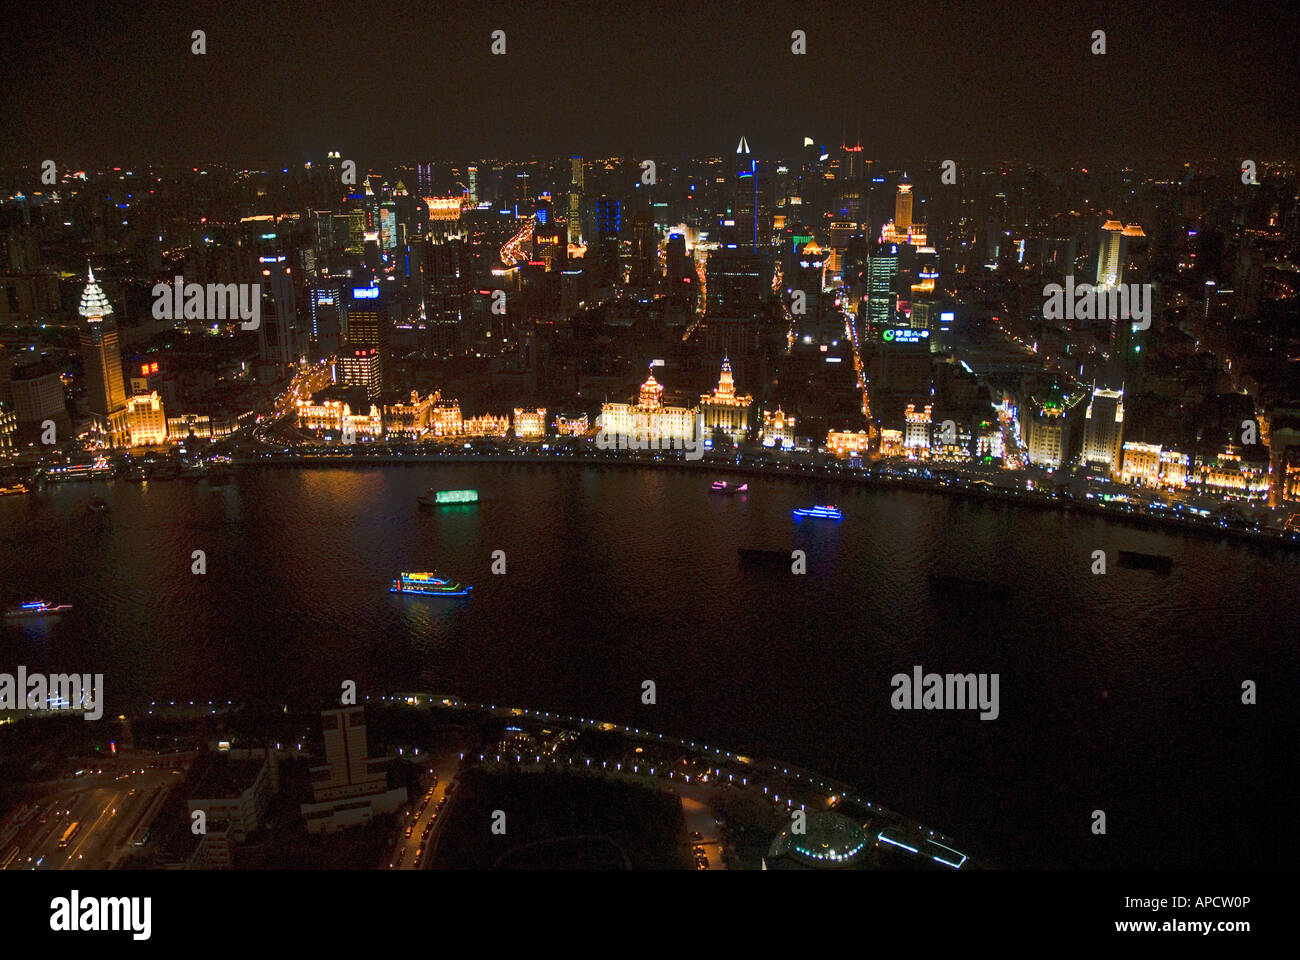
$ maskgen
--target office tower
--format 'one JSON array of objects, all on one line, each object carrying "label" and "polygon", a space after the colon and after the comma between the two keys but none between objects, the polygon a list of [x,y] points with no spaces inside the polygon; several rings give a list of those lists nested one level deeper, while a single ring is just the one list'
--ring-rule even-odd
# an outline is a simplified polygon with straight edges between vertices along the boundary
[{"label": "office tower", "polygon": [[855,221],[849,220],[835,220],[829,224],[829,244],[830,248],[827,264],[828,271],[834,277],[842,277],[844,268],[844,257],[854,236],[858,233],[859,227]]},{"label": "office tower", "polygon": [[1034,411],[1025,419],[1024,430],[1028,461],[1035,466],[1052,470],[1059,469],[1067,456],[1069,447],[1069,421],[1068,412],[1057,389],[1053,387],[1040,409]]},{"label": "office tower", "polygon": [[72,423],[68,413],[65,392],[58,367],[51,360],[41,360],[19,366],[13,372],[9,388],[17,425],[25,434],[40,435],[41,425],[47,420],[55,421],[56,437],[66,438],[70,435]]},{"label": "office tower", "polygon": [[1234,272],[1233,286],[1234,296],[1234,312],[1236,317],[1244,319],[1254,319],[1259,313],[1264,262],[1264,258],[1257,249],[1244,248],[1239,251]]},{"label": "office tower", "polygon": [[751,157],[749,147],[743,136],[737,149],[740,161],[732,206],[733,216],[732,241],[739,246],[749,247],[751,251],[757,252],[771,223],[770,196],[772,191],[769,177],[759,171],[756,160]]},{"label": "office tower", "polygon": [[423,251],[423,309],[428,335],[427,351],[433,355],[461,355],[471,341],[471,270],[470,251],[464,236],[452,235],[442,238],[435,238],[425,245]]},{"label": "office tower", "polygon": [[771,292],[772,269],[765,258],[747,251],[719,249],[709,253],[706,270],[706,311],[710,316],[749,317],[761,311]]},{"label": "office tower", "polygon": [[261,314],[258,330],[260,360],[272,367],[275,377],[282,377],[287,373],[288,367],[298,361],[302,353],[298,340],[296,298],[291,267],[285,263],[283,254],[261,257]]},{"label": "office tower", "polygon": [[5,400],[0,400],[0,451],[7,453],[11,452],[15,446],[15,438],[17,431],[17,423],[16,414],[12,407]]},{"label": "office tower", "polygon": [[595,208],[596,218],[596,234],[598,240],[618,239],[621,229],[620,202],[603,195],[596,202]]},{"label": "office tower", "polygon": [[310,331],[309,335],[313,359],[322,359],[337,353],[340,348],[342,325],[341,293],[337,283],[322,283],[311,287],[308,292],[308,299],[310,311]]},{"label": "office tower", "polygon": [[472,204],[478,204],[478,169],[476,165],[470,165],[467,170],[468,176],[468,198]]},{"label": "office tower", "polygon": [[[799,251],[794,266],[794,270],[787,283],[791,290],[790,297],[802,294],[799,300],[792,300],[792,311],[796,337],[801,343],[815,345],[828,344],[842,333],[842,325],[838,324],[838,314],[830,308],[823,295],[828,255],[816,242],[808,242]],[[798,301],[802,300],[802,314],[793,310]]]},{"label": "office tower", "polygon": [[386,254],[391,254],[397,247],[399,242],[398,223],[396,204],[391,201],[386,201],[380,205],[378,213],[380,248]]},{"label": "office tower", "polygon": [[1101,226],[1096,279],[1097,286],[1115,286],[1123,282],[1124,261],[1127,249],[1127,242],[1124,225],[1117,220],[1108,220]]},{"label": "office tower", "polygon": [[867,312],[866,317],[869,331],[874,332],[894,325],[897,305],[897,294],[895,289],[899,267],[898,243],[876,243],[872,248],[868,259],[867,280]]},{"label": "office tower", "polygon": [[1085,464],[1103,468],[1108,472],[1118,474],[1121,467],[1121,453],[1123,438],[1123,389],[1116,391],[1095,387],[1085,415],[1082,458]]},{"label": "office tower", "polygon": [[579,245],[584,242],[585,234],[583,227],[583,206],[584,186],[583,163],[581,157],[571,157],[571,173],[570,188],[568,198],[568,211],[567,242],[572,245]]},{"label": "office tower", "polygon": [[632,232],[632,262],[631,283],[635,286],[655,286],[659,278],[658,247],[653,222],[648,212],[640,211],[633,218],[631,226]]},{"label": "office tower", "polygon": [[377,232],[378,228],[377,219],[378,200],[373,190],[369,175],[364,178],[364,187],[361,208],[365,215],[365,229],[370,232]]},{"label": "office tower", "polygon": [[112,306],[95,280],[92,268],[88,273],[88,281],[80,302],[78,313],[84,320],[79,329],[80,350],[87,383],[88,405],[96,430],[104,435],[110,447],[124,445],[129,437],[129,418],[126,407],[126,394],[120,354],[119,339]]},{"label": "office tower", "polygon": [[895,214],[894,219],[895,227],[899,234],[904,236],[908,234],[912,225],[912,207],[913,201],[911,184],[907,182],[906,176],[904,172],[903,180],[899,183],[895,203]]},{"label": "office tower", "polygon": [[673,233],[668,236],[666,255],[667,282],[670,293],[694,292],[698,279],[693,258],[686,252],[685,237],[679,233]]},{"label": "office tower", "polygon": [[387,308],[378,286],[352,288],[349,295],[345,297],[344,340],[340,350],[339,365],[344,385],[364,390],[369,399],[376,400],[383,390],[383,350],[386,340],[383,318]]}]

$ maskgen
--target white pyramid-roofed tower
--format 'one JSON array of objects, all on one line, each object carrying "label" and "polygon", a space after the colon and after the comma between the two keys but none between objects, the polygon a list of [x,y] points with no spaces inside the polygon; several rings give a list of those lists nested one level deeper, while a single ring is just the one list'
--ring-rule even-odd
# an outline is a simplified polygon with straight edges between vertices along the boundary
[{"label": "white pyramid-roofed tower", "polygon": [[104,317],[113,312],[111,304],[94,277],[93,268],[88,268],[88,283],[82,295],[78,312],[80,316],[90,319]]}]

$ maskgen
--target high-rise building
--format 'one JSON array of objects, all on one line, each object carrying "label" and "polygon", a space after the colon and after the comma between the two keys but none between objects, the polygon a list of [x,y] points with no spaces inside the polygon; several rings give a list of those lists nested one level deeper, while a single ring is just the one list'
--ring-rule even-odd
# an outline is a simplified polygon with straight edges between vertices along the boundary
[{"label": "high-rise building", "polygon": [[603,195],[596,201],[595,209],[596,215],[596,232],[598,240],[615,239],[619,237],[621,229],[621,212],[620,202]]},{"label": "high-rise building", "polygon": [[658,247],[652,218],[646,211],[639,211],[632,219],[632,260],[631,283],[635,286],[655,286],[659,278]]},{"label": "high-rise building", "polygon": [[1105,287],[1112,287],[1123,283],[1130,242],[1136,238],[1145,238],[1145,232],[1136,224],[1125,225],[1116,219],[1103,222],[1100,232],[1096,284]]},{"label": "high-rise building", "polygon": [[68,415],[66,398],[59,370],[52,361],[43,360],[19,366],[13,373],[10,389],[17,424],[26,433],[38,434],[47,419],[55,423],[56,437],[67,438],[71,431],[72,422]]},{"label": "high-rise building", "polygon": [[719,249],[709,253],[706,271],[706,312],[713,316],[748,317],[760,310],[771,293],[772,268],[765,257],[747,251]]},{"label": "high-rise building", "polygon": [[452,235],[442,238],[435,238],[424,246],[423,280],[424,288],[423,304],[426,327],[428,331],[428,350],[433,355],[461,355],[472,339],[470,327],[472,314],[470,250],[464,236]]},{"label": "high-rise building", "polygon": [[91,268],[88,272],[88,282],[82,296],[78,312],[84,321],[79,328],[80,349],[87,383],[88,405],[95,428],[111,447],[125,445],[129,438],[129,419],[117,328],[113,316],[113,308],[95,279]]},{"label": "high-rise building", "polygon": [[581,156],[571,157],[571,173],[570,190],[568,200],[568,222],[567,227],[568,243],[572,245],[579,245],[583,242],[584,232],[582,222],[582,208],[584,188],[583,163]]},{"label": "high-rise building", "polygon": [[1124,392],[1095,387],[1085,415],[1082,458],[1085,464],[1101,467],[1117,476],[1121,467],[1124,410],[1123,403]]},{"label": "high-rise building", "polygon": [[867,276],[867,307],[866,316],[869,330],[873,332],[894,325],[897,306],[896,286],[899,269],[898,243],[876,243],[869,254]]},{"label": "high-rise building", "polygon": [[341,372],[341,382],[347,386],[362,389],[370,400],[377,400],[383,389],[383,352],[386,340],[384,317],[387,308],[382,301],[382,290],[376,286],[353,288],[344,301],[346,308],[344,340],[340,350],[339,364]]},{"label": "high-rise building", "polygon": [[901,234],[908,234],[912,225],[912,201],[911,184],[906,181],[906,174],[904,180],[899,183],[895,203],[895,214],[894,221],[896,230]]}]

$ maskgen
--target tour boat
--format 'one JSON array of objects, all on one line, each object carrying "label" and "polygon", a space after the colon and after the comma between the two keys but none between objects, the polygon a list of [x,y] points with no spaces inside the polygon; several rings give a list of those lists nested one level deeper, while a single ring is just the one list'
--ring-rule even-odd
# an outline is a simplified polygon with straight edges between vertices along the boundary
[{"label": "tour boat", "polygon": [[21,619],[57,616],[72,609],[72,604],[54,604],[39,600],[33,600],[8,609],[5,615],[7,619]]},{"label": "tour boat", "polygon": [[465,596],[472,590],[473,586],[463,586],[458,582],[446,579],[429,572],[404,572],[391,583],[390,592],[428,596],[442,596],[446,597]]},{"label": "tour boat", "polygon": [[832,505],[818,505],[808,508],[796,508],[793,512],[794,518],[799,519],[806,517],[819,518],[838,520],[842,520],[842,514],[840,510]]},{"label": "tour boat", "polygon": [[748,484],[744,483],[737,487],[732,487],[726,481],[713,481],[711,488],[713,492],[721,493],[731,495],[747,492]]}]

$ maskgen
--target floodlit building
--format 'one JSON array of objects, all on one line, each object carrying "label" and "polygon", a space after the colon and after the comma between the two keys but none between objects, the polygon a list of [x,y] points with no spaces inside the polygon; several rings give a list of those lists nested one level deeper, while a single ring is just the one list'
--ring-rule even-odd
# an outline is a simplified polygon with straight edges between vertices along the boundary
[{"label": "floodlit building", "polygon": [[88,281],[81,299],[78,312],[84,322],[79,325],[79,346],[85,373],[88,397],[87,404],[96,430],[109,446],[125,446],[129,439],[129,422],[118,332],[111,305],[97,282],[92,269],[88,271]]},{"label": "floodlit building", "polygon": [[531,440],[543,438],[546,434],[546,408],[540,408],[532,409],[514,408],[514,432],[516,437],[520,439]]},{"label": "floodlit building", "polygon": [[700,407],[704,437],[709,438],[715,430],[720,430],[736,442],[743,441],[750,428],[750,411],[753,401],[751,395],[737,395],[729,360],[724,357],[718,386],[712,393],[701,396]]},{"label": "floodlit building", "polygon": [[580,414],[561,414],[556,416],[555,425],[557,434],[561,436],[583,436],[590,430],[589,419],[585,413]]},{"label": "floodlit building", "polygon": [[832,430],[828,432],[826,443],[826,449],[835,456],[841,459],[860,458],[868,452],[869,434],[866,430],[853,432]]},{"label": "floodlit building", "polygon": [[643,437],[653,440],[685,441],[694,442],[696,438],[696,411],[688,408],[663,406],[663,388],[651,374],[640,388],[638,402],[634,404],[604,403],[601,409],[601,430],[609,436]]},{"label": "floodlit building", "polygon": [[127,403],[129,418],[130,442],[132,446],[151,446],[165,443],[168,435],[167,418],[162,400],[155,390],[147,393],[135,394],[128,398]]},{"label": "floodlit building", "polygon": [[762,441],[764,446],[788,450],[793,449],[796,443],[795,432],[795,417],[785,414],[779,406],[775,411],[764,411],[763,417]]},{"label": "floodlit building", "polygon": [[932,405],[927,404],[921,412],[917,410],[915,404],[908,404],[905,413],[905,427],[903,439],[903,446],[908,455],[912,457],[928,455],[931,441]]},{"label": "floodlit building", "polygon": [[463,421],[461,435],[468,437],[506,437],[510,431],[510,422],[508,417],[494,417],[486,414],[481,416],[468,418]]},{"label": "floodlit building", "polygon": [[1084,463],[1117,474],[1121,468],[1124,409],[1123,402],[1124,392],[1095,387],[1085,415],[1082,457]]}]

